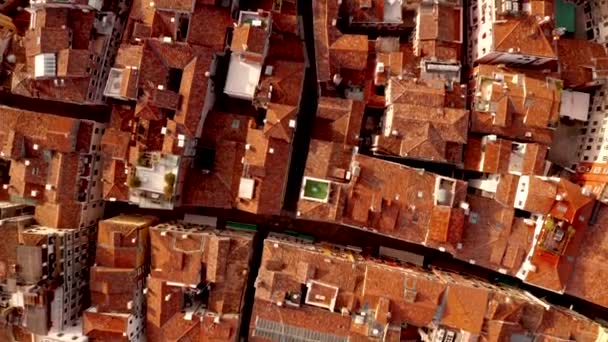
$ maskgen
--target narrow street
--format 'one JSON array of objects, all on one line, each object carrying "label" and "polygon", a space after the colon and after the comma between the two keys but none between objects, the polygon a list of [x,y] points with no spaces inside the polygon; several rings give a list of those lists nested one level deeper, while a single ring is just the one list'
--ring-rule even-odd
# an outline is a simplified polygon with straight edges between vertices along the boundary
[{"label": "narrow street", "polygon": [[40,99],[33,100],[29,97],[13,94],[7,91],[0,91],[0,104],[5,106],[38,112],[48,113],[54,115],[86,120],[91,120],[99,122],[108,122],[110,117],[110,107],[103,105],[80,105],[71,103]]},{"label": "narrow street", "polygon": [[315,59],[312,5],[312,1],[308,0],[297,1],[297,11],[303,25],[303,30],[299,31],[304,33],[305,57],[307,62],[304,79],[300,105],[292,148],[291,161],[284,201],[284,214],[289,215],[294,215],[299,197],[302,177],[303,177],[316,113],[318,100],[318,86],[316,74],[317,73]]}]

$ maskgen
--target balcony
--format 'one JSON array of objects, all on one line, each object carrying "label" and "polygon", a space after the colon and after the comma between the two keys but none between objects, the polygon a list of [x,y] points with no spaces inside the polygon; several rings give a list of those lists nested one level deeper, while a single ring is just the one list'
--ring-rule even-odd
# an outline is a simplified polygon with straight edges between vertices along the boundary
[{"label": "balcony", "polygon": [[551,254],[560,256],[563,255],[570,240],[576,232],[575,228],[571,225],[564,221],[559,221],[549,215],[544,223],[542,232],[539,241],[539,245],[542,250]]}]

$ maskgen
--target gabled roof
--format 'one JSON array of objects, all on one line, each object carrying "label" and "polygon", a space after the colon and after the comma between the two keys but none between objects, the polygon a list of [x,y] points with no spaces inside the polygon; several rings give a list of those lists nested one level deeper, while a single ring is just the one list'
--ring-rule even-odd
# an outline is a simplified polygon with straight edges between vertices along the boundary
[{"label": "gabled roof", "polygon": [[412,123],[429,123],[435,128],[443,140],[450,142],[456,142],[462,144],[466,143],[467,139],[467,135],[469,114],[468,110],[441,107],[435,108],[431,107],[406,104],[394,104],[389,106],[389,110],[392,109],[393,113],[393,119],[390,127],[399,131],[406,132],[408,126]]},{"label": "gabled roof", "polygon": [[445,99],[446,95],[444,82],[429,82],[428,85],[424,83],[406,79],[400,79],[396,77],[391,77],[389,80],[386,99],[387,105],[398,103],[402,103],[432,107],[443,107],[445,104]]},{"label": "gabled roof", "polygon": [[493,26],[494,44],[495,51],[509,52],[509,49],[519,49],[518,54],[555,59],[557,59],[556,51],[552,43],[552,38],[545,35],[544,30],[539,24],[539,20],[534,16],[525,16],[521,18],[511,18],[505,21],[495,22]]},{"label": "gabled roof", "polygon": [[316,120],[313,129],[312,135],[314,139],[318,139],[351,145],[357,145],[363,122],[364,107],[365,103],[346,99],[326,97],[320,97],[318,103]]},{"label": "gabled roof", "polygon": [[231,51],[234,53],[248,52],[258,54],[263,54],[267,42],[268,32],[265,28],[253,26],[247,23],[239,26],[234,29],[231,44]]},{"label": "gabled roof", "polygon": [[559,39],[557,42],[557,47],[559,58],[559,67],[562,79],[566,87],[570,87],[583,86],[588,83],[608,77],[608,57],[605,47],[601,44],[586,40],[578,39]]},{"label": "gabled roof", "polygon": [[335,64],[339,68],[344,68],[356,70],[364,70],[367,65],[368,52],[369,44],[367,35],[356,35],[348,34],[340,37],[332,44],[331,44],[329,48],[331,59],[331,64]]},{"label": "gabled roof", "polygon": [[291,142],[293,133],[293,129],[290,125],[290,120],[295,120],[297,112],[297,108],[293,106],[277,104],[271,102],[268,106],[264,128],[264,134],[269,138],[281,139],[287,142]]},{"label": "gabled roof", "polygon": [[178,123],[183,124],[189,135],[198,137],[202,131],[204,117],[203,109],[204,111],[209,80],[205,73],[209,71],[214,57],[210,51],[204,51],[206,52],[193,59],[184,67],[179,92],[182,97],[181,106],[176,112],[174,119]]}]

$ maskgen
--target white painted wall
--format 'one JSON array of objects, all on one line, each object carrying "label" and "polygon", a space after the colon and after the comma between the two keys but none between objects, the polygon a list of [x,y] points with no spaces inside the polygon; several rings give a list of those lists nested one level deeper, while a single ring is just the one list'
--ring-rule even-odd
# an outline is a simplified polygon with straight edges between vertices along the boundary
[{"label": "white painted wall", "polygon": [[523,209],[525,206],[527,199],[529,190],[530,176],[521,176],[519,179],[518,186],[516,192],[514,203],[514,207],[518,209]]}]

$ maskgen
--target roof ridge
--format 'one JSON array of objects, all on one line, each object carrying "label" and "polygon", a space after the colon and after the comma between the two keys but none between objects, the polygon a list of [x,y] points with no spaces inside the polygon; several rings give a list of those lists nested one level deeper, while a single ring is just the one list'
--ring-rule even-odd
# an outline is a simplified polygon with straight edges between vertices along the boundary
[{"label": "roof ridge", "polygon": [[[517,23],[510,29],[508,33],[504,35],[502,40],[499,42],[494,44],[494,47],[500,46],[513,32],[520,24],[521,26],[521,21],[517,19]],[[494,37],[495,35],[496,30],[495,29],[491,31]],[[496,23],[493,24],[496,25]],[[500,23],[503,24],[505,23]]]}]

